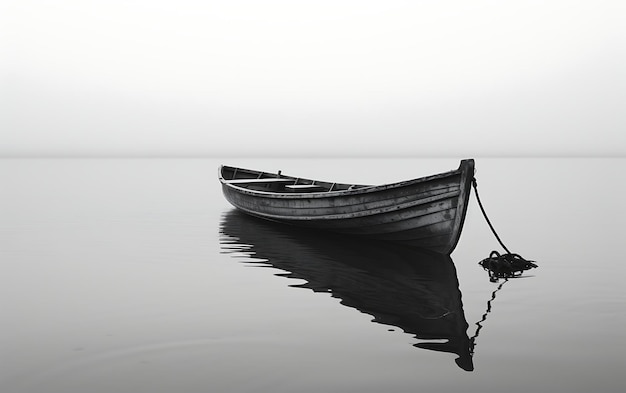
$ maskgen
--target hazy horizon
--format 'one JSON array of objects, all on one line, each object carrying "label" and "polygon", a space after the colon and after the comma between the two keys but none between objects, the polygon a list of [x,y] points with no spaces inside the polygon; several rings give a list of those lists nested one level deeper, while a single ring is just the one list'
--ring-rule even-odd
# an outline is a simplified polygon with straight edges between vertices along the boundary
[{"label": "hazy horizon", "polygon": [[516,4],[482,0],[469,3],[458,0],[436,2],[390,0],[386,2],[345,0],[308,3],[271,0],[260,3],[252,1],[114,1],[103,3],[74,0],[44,1],[26,0],[0,6],[0,29],[8,39],[0,43],[0,157],[105,157],[153,156],[210,157],[224,156],[287,157],[573,157],[626,156],[626,26],[623,22],[626,6],[620,1],[532,1]]}]

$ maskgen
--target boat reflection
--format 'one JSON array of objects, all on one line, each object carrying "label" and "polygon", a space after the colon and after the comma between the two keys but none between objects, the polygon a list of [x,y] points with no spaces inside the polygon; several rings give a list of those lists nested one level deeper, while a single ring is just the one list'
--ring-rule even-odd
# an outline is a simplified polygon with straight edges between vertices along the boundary
[{"label": "boat reflection", "polygon": [[373,316],[373,322],[395,326],[419,339],[415,346],[420,348],[457,354],[456,365],[467,371],[473,371],[471,342],[467,335],[468,325],[464,315],[455,267],[449,256],[425,253],[413,249],[391,244],[360,240],[284,226],[255,218],[233,210],[223,215],[220,227],[220,242],[223,253],[235,253],[253,257],[245,261],[286,271],[277,275],[305,280],[304,284],[292,285],[296,287],[308,288],[316,292],[330,293],[344,305]]}]

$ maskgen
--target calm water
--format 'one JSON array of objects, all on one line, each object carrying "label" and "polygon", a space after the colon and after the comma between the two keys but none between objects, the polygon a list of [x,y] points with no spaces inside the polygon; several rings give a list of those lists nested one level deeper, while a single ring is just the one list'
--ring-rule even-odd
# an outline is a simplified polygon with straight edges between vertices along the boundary
[{"label": "calm water", "polygon": [[306,234],[251,220],[234,212],[223,198],[216,177],[219,162],[329,180],[362,183],[384,183],[456,168],[458,160],[270,160],[233,158],[222,160],[105,159],[101,160],[0,160],[0,325],[0,392],[7,392],[456,392],[623,392],[626,388],[626,258],[624,254],[624,178],[626,159],[477,159],[477,176],[481,196],[492,221],[509,248],[540,264],[520,278],[494,284],[476,263],[498,247],[472,197],[463,234],[451,259],[435,259],[380,245]]}]

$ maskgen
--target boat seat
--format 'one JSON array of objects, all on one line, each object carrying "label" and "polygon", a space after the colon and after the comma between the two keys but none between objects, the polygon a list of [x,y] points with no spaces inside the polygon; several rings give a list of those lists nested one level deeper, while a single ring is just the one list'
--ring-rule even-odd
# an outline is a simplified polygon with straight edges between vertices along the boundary
[{"label": "boat seat", "polygon": [[286,184],[285,189],[293,191],[316,191],[323,190],[323,187],[319,186],[320,185],[308,184],[300,184],[298,185],[287,185]]},{"label": "boat seat", "polygon": [[256,179],[250,178],[252,179],[239,179],[225,180],[225,183],[230,184],[238,185],[253,184],[289,184],[294,182],[294,179],[282,178],[260,178]]}]

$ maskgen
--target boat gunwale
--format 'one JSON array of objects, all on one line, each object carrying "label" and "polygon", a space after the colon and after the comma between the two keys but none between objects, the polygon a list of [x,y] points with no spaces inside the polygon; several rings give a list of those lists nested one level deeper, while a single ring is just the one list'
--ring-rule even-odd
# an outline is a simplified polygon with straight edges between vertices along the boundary
[{"label": "boat gunwale", "polygon": [[[230,188],[239,193],[280,199],[314,199],[333,198],[343,196],[354,196],[364,194],[370,194],[391,189],[398,188],[445,178],[463,174],[464,167],[471,164],[466,162],[470,160],[463,160],[457,169],[423,177],[391,183],[379,185],[372,185],[364,186],[350,190],[326,191],[321,191],[298,193],[291,193],[267,191],[253,190],[233,184],[229,184],[227,179],[223,178],[223,168],[227,167],[235,169],[251,171],[260,173],[261,172],[242,168],[220,165],[219,170],[219,179],[222,185]],[[316,180],[306,179],[311,181],[329,183],[333,182]],[[348,185],[348,183],[338,183],[336,184]],[[290,176],[285,176],[285,178],[293,178]],[[297,179],[293,177],[294,181]]]}]

